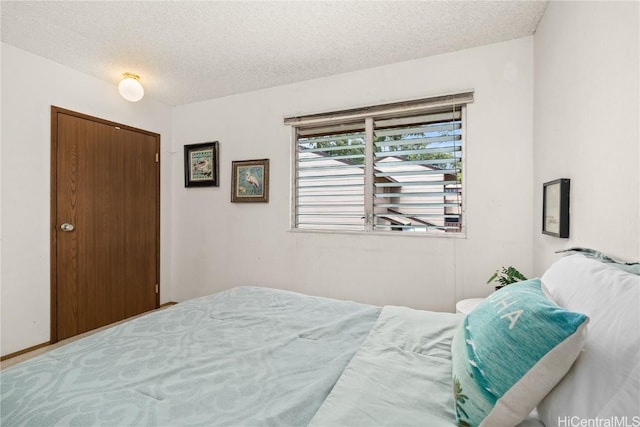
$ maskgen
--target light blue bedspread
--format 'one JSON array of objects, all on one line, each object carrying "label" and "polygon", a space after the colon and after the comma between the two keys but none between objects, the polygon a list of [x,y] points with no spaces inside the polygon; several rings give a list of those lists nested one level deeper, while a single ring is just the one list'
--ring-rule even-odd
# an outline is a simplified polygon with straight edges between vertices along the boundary
[{"label": "light blue bedspread", "polygon": [[385,306],[367,338],[349,364],[333,390],[310,423],[310,427],[355,426],[394,426],[456,427],[451,372],[451,341],[457,325],[463,319],[463,315],[413,310],[405,307]]},{"label": "light blue bedspread", "polygon": [[114,327],[0,372],[1,399],[0,404],[2,426],[51,426],[56,425],[105,426],[300,426],[308,424],[369,332],[381,312],[378,307],[314,297],[264,288],[240,287],[209,296],[185,302]]}]

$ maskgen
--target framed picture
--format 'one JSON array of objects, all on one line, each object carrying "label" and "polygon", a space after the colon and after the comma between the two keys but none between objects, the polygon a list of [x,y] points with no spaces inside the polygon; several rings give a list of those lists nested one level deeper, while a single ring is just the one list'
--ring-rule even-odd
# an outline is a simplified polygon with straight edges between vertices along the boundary
[{"label": "framed picture", "polygon": [[259,160],[232,161],[232,183],[231,202],[268,202],[269,188],[269,159],[261,159]]},{"label": "framed picture", "polygon": [[184,146],[184,160],[185,182],[185,187],[190,187],[219,186],[218,141],[194,144]]},{"label": "framed picture", "polygon": [[569,238],[569,201],[570,179],[563,178],[548,182],[543,184],[543,218],[542,233],[556,237],[565,238]]}]

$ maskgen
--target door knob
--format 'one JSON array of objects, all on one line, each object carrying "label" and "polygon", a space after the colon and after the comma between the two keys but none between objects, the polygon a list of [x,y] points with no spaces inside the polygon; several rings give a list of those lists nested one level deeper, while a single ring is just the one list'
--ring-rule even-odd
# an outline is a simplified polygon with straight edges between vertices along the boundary
[{"label": "door knob", "polygon": [[62,231],[69,232],[73,231],[75,227],[74,226],[74,225],[69,223],[65,223],[60,226],[60,227]]}]

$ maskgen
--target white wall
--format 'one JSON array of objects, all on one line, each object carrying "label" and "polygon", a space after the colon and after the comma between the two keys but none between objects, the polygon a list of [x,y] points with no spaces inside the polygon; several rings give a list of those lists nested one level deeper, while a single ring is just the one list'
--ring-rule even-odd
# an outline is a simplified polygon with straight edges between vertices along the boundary
[{"label": "white wall", "polygon": [[134,104],[126,102],[118,95],[116,84],[101,81],[3,43],[1,47],[1,115],[1,146],[2,218],[0,310],[1,338],[1,354],[7,354],[48,341],[50,337],[50,251],[49,247],[50,195],[50,106],[54,105],[147,130],[161,134],[161,174],[161,297],[163,302],[169,300],[170,239],[171,213],[170,187],[172,180],[168,151],[172,143],[171,108],[149,98]]},{"label": "white wall", "polygon": [[[553,251],[575,246],[590,247],[629,261],[640,259],[640,220],[639,199],[640,139],[639,30],[640,2],[563,2],[551,1],[535,34],[534,170],[534,271],[539,274],[559,256]],[[570,239],[560,239],[541,234],[542,183],[561,177],[571,179],[570,210]]]},{"label": "white wall", "polygon": [[[514,265],[529,275],[539,275],[557,256],[553,251],[574,245],[596,248],[623,259],[640,259],[640,218],[639,4],[635,2],[550,2],[534,37],[174,108],[146,99],[133,105],[119,98],[114,83],[103,82],[2,43],[1,58],[1,193],[0,346],[3,355],[49,340],[49,242],[50,104],[162,134],[161,301],[182,300],[242,284],[263,285],[378,304],[402,304],[427,309],[452,310],[457,298],[486,295],[492,289],[483,283],[497,266]],[[445,93],[474,88],[477,101],[468,108],[466,184],[467,239],[304,233],[289,232],[290,188],[290,133],[281,120],[286,116],[335,110]],[[231,160],[271,158],[271,194],[269,204],[230,204]],[[571,239],[558,239],[540,234],[542,183],[560,177],[571,178]],[[219,139],[221,160],[221,187],[184,189],[182,145]],[[392,274],[381,270],[383,259],[397,267]]]},{"label": "white wall", "polygon": [[[182,300],[239,285],[268,286],[377,304],[398,304],[437,310],[453,310],[456,299],[487,294],[493,289],[484,282],[498,266],[515,265],[527,275],[532,271],[532,262],[533,163],[532,158],[533,112],[533,36],[520,39],[473,49],[178,107],[174,110],[173,171],[173,248],[172,267],[173,299]],[[282,122],[285,116],[322,112],[448,93],[466,89],[475,89],[475,102],[468,107],[466,150],[466,209],[468,232],[466,239],[305,233],[289,232],[290,202],[290,131]],[[231,160],[269,158],[271,162],[270,202],[266,204],[230,204]],[[184,188],[181,178],[183,169],[183,145],[220,140],[220,188]]]}]

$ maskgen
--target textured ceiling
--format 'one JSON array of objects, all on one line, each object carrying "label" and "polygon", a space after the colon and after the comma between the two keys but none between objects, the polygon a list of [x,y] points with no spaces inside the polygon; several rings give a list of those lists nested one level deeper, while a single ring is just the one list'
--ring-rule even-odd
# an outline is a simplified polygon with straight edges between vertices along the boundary
[{"label": "textured ceiling", "polygon": [[513,39],[533,34],[546,6],[546,1],[205,1],[4,1],[0,3],[2,41],[116,85],[125,71],[139,74],[148,96],[171,105],[180,105],[243,92],[311,79]]}]

